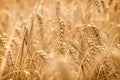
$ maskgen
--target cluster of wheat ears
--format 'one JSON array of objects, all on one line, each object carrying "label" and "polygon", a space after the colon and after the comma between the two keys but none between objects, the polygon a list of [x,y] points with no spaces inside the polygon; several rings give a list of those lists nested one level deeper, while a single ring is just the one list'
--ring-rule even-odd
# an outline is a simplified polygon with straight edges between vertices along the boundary
[{"label": "cluster of wheat ears", "polygon": [[[120,80],[120,0],[27,0],[12,0],[10,2],[4,9],[0,9],[0,18],[1,16],[0,23],[0,80]],[[1,0],[0,2],[7,1],[7,0]],[[2,8],[2,3],[1,6]]]}]

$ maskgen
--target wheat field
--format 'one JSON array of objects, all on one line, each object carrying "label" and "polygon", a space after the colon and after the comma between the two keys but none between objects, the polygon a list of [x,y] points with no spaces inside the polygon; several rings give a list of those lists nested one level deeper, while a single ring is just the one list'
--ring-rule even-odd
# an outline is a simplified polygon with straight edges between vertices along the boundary
[{"label": "wheat field", "polygon": [[0,80],[120,80],[120,0],[0,0]]}]

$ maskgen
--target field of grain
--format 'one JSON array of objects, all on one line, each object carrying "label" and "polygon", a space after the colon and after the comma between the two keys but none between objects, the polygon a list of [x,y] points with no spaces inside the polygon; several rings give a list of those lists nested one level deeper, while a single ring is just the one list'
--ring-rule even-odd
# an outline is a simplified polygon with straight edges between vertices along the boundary
[{"label": "field of grain", "polygon": [[120,0],[0,0],[0,80],[120,80]]}]

